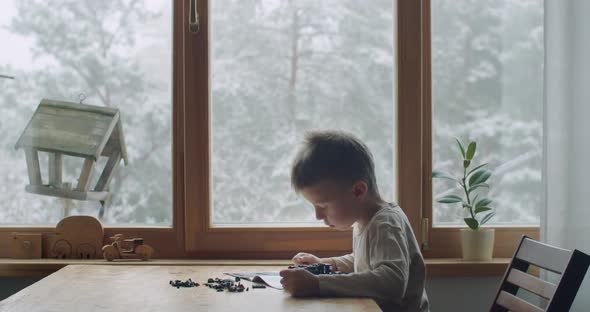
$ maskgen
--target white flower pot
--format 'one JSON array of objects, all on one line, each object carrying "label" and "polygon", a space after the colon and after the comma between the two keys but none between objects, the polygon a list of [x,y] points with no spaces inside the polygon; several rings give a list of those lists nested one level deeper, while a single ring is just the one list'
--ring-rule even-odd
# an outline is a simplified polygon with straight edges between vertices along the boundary
[{"label": "white flower pot", "polygon": [[494,242],[494,236],[495,232],[494,229],[480,228],[477,230],[473,230],[469,228],[461,229],[462,251],[464,260],[477,261],[489,261],[492,259]]}]

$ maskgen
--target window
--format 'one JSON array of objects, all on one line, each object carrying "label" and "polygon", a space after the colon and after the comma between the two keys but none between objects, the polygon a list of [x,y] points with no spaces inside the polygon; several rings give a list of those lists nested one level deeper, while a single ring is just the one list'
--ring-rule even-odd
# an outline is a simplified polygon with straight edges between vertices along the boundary
[{"label": "window", "polygon": [[[415,189],[397,185],[394,170],[400,149],[396,148],[396,128],[410,133],[412,111],[397,107],[400,115],[396,117],[396,102],[415,103],[411,96],[396,93],[395,79],[416,71],[404,61],[403,69],[394,66],[398,47],[396,9],[391,1],[375,0],[368,3],[351,1],[197,1],[200,26],[199,32],[190,32],[187,24],[191,0],[94,3],[90,1],[68,2],[49,8],[43,1],[22,3],[13,1],[2,4],[2,39],[13,43],[10,50],[3,52],[2,73],[17,79],[2,79],[1,116],[13,116],[1,125],[3,134],[2,159],[11,162],[1,169],[9,183],[2,183],[9,204],[1,206],[2,220],[1,235],[17,229],[38,232],[50,231],[65,211],[58,199],[41,197],[23,192],[27,179],[24,156],[12,150],[19,134],[12,129],[22,129],[42,97],[76,102],[80,93],[87,95],[84,103],[120,107],[129,151],[130,165],[118,171],[129,176],[112,189],[115,201],[106,215],[105,238],[117,233],[143,238],[158,251],[158,257],[242,257],[247,258],[288,257],[298,249],[327,255],[345,252],[351,249],[351,232],[340,232],[318,225],[313,218],[313,210],[291,192],[288,177],[289,162],[304,129],[335,127],[355,132],[368,143],[376,158],[379,186],[385,198],[403,203]],[[78,178],[81,161],[66,159],[64,181]],[[73,214],[96,214],[97,203],[80,203],[69,212]],[[406,163],[417,163],[411,148],[397,161],[399,168],[411,168]],[[419,209],[409,204],[407,211],[414,225],[418,223]],[[404,23],[410,23],[408,11],[416,13],[416,6],[400,7]],[[416,47],[409,45],[402,55],[415,55]],[[418,85],[415,79],[403,79],[407,86]],[[269,144],[261,144],[271,133],[276,135]],[[256,192],[256,185],[263,187],[263,192]],[[49,18],[50,24],[37,24]],[[49,160],[41,158],[42,167]]]},{"label": "window", "polygon": [[[479,139],[482,154],[505,171],[496,173],[497,220],[497,256],[510,256],[514,246],[509,243],[521,234],[538,235],[538,215],[534,202],[542,196],[539,178],[541,136],[540,102],[542,46],[542,4],[538,1],[489,2],[356,0],[286,1],[197,1],[200,25],[199,32],[190,32],[187,23],[192,0],[99,2],[60,0],[69,5],[49,6],[41,1],[4,1],[0,13],[0,40],[12,43],[0,53],[0,75],[16,76],[12,79],[0,78],[0,130],[1,134],[0,234],[11,233],[19,225],[30,225],[26,231],[48,231],[63,216],[64,206],[58,199],[25,193],[27,175],[23,151],[14,151],[14,144],[42,97],[76,102],[81,92],[87,96],[83,103],[120,107],[130,163],[120,169],[113,183],[114,200],[105,217],[105,237],[118,233],[144,238],[164,258],[190,257],[211,258],[288,258],[298,249],[328,256],[351,250],[351,232],[334,231],[315,222],[312,208],[292,192],[289,183],[289,164],[305,129],[334,127],[355,132],[367,143],[375,156],[380,190],[387,199],[397,201],[408,216],[418,240],[431,243],[425,257],[459,257],[457,210],[432,206],[433,198],[449,186],[430,183],[431,167],[449,167],[453,136]],[[82,163],[72,159],[64,161],[64,180],[76,180]],[[97,203],[81,203],[71,209],[71,214],[96,214]],[[501,137],[489,144],[481,140]],[[423,227],[425,218],[430,220],[430,227]],[[488,135],[490,128],[500,135]],[[515,201],[520,209],[510,208]]]},{"label": "window", "polygon": [[335,127],[356,132],[373,151],[379,169],[378,184],[385,196],[392,200],[400,195],[394,171],[399,149],[393,147],[397,138],[393,135],[400,126],[395,110],[397,99],[395,85],[400,69],[395,66],[396,28],[396,8],[391,1],[229,1],[199,2],[201,21],[205,12],[210,12],[210,22],[201,25],[200,35],[194,37],[195,43],[187,46],[187,55],[199,55],[199,59],[189,60],[187,79],[200,82],[194,90],[187,90],[190,99],[186,106],[187,125],[186,168],[186,213],[186,246],[188,254],[203,257],[283,258],[292,256],[294,251],[303,250],[326,256],[351,251],[351,233],[332,230],[315,222],[312,208],[290,190],[288,173],[291,160],[305,129]]},{"label": "window", "polygon": [[[29,183],[24,151],[13,148],[41,100],[45,98],[60,101],[79,102],[79,95],[83,94],[85,104],[119,108],[121,115],[129,162],[126,167],[121,164],[110,183],[111,205],[106,208],[102,222],[106,225],[172,225],[172,16],[172,1],[61,1],[2,1],[0,13],[0,42],[4,42],[0,55],[0,73],[15,79],[0,79],[0,134],[0,177],[0,224],[5,225],[32,225],[53,226],[65,215],[87,214],[96,216],[100,206],[97,201],[76,201],[28,193],[24,188]],[[75,186],[84,160],[66,155],[63,160],[63,180]],[[106,163],[104,156],[98,162],[90,185],[95,185]],[[45,184],[47,180],[48,153],[40,152],[40,162]]]},{"label": "window", "polygon": [[[431,108],[426,117],[432,120],[432,145],[432,165],[435,169],[451,172],[461,172],[460,155],[454,137],[467,141],[478,141],[477,164],[488,163],[493,172],[489,194],[497,213],[487,225],[497,227],[496,249],[507,246],[521,234],[538,235],[539,216],[543,198],[543,187],[541,179],[542,155],[543,89],[543,0],[517,1],[469,1],[431,0],[430,4],[430,16]],[[432,223],[430,239],[436,254],[440,255],[449,244],[458,244],[457,236],[451,236],[454,227],[463,225],[463,208],[436,203],[436,199],[447,194],[460,192],[451,181],[435,179],[426,201],[432,204],[432,209],[426,213]],[[512,251],[505,248],[495,255],[510,256]]]},{"label": "window", "polygon": [[[543,195],[541,179],[542,154],[543,82],[543,1],[456,1],[432,0],[432,91],[433,121],[433,155],[434,167],[450,172],[458,172],[458,150],[452,137],[479,141],[478,162],[488,163],[493,172],[489,197],[493,199],[497,214],[489,224],[538,225]],[[462,224],[461,211],[448,206],[435,203],[433,221],[437,225]],[[434,180],[434,198],[452,188],[450,181]]]},{"label": "window", "polygon": [[277,0],[253,1],[222,0],[211,2],[210,74],[211,78],[211,128],[212,222],[214,226],[271,226],[318,225],[313,208],[293,192],[290,185],[290,164],[306,129],[321,128],[335,128],[353,132],[366,142],[374,155],[379,188],[385,199],[394,200],[394,107],[394,65],[393,2],[388,0],[373,0],[368,2],[332,0],[281,1]]}]

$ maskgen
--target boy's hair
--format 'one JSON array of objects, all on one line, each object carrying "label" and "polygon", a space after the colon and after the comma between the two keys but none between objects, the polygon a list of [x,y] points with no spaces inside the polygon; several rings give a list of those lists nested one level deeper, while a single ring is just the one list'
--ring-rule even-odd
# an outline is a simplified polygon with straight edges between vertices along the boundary
[{"label": "boy's hair", "polygon": [[367,184],[369,193],[375,196],[379,194],[375,176],[373,156],[366,145],[359,139],[350,133],[334,130],[316,130],[305,133],[303,146],[298,150],[291,169],[291,183],[296,192],[320,182],[328,180],[337,182],[354,183],[360,179]]}]

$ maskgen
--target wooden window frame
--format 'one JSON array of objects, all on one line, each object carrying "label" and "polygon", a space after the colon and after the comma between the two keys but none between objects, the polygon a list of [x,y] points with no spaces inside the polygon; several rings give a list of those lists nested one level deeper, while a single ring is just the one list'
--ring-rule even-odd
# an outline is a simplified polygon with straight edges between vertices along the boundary
[{"label": "wooden window frame", "polygon": [[352,251],[351,231],[339,231],[324,227],[286,227],[282,228],[254,227],[215,227],[211,226],[210,209],[211,204],[210,163],[211,152],[210,137],[210,93],[209,30],[208,1],[198,1],[201,25],[199,35],[190,37],[187,41],[192,42],[186,49],[187,55],[199,55],[198,58],[188,59],[186,65],[187,81],[193,81],[194,88],[187,89],[185,111],[187,117],[195,122],[186,123],[186,133],[192,134],[191,138],[186,140],[185,197],[185,252],[192,258],[253,258],[264,259],[291,258],[297,250],[311,252],[319,256],[325,256],[343,254]]},{"label": "wooden window frame", "polygon": [[[312,252],[319,256],[332,256],[350,252],[352,244],[351,231],[337,231],[326,227],[274,228],[215,228],[210,225],[210,162],[209,49],[209,1],[197,1],[201,28],[196,35],[188,31],[189,0],[174,0],[173,17],[173,143],[173,214],[171,227],[105,227],[105,243],[109,243],[109,237],[118,233],[131,237],[141,237],[156,249],[155,257],[165,259],[201,258],[208,259],[288,259],[297,251]],[[460,258],[459,228],[432,228],[432,222],[431,139],[430,10],[430,0],[397,0],[395,7],[395,33],[396,51],[397,171],[398,202],[408,216],[418,242],[428,242],[429,248],[423,251],[426,258]],[[511,257],[522,233],[538,239],[539,227],[498,227],[496,231],[495,257]],[[0,227],[0,234],[5,236],[13,232],[52,233],[55,227]],[[44,251],[48,243],[44,236]],[[431,221],[426,224],[425,218]]]},{"label": "wooden window frame", "polygon": [[[290,258],[298,251],[311,252],[319,256],[334,256],[351,252],[352,242],[351,231],[339,231],[324,227],[280,228],[228,228],[212,227],[210,220],[210,157],[209,56],[208,41],[209,43],[208,16],[201,15],[201,35],[194,37],[195,43],[190,45],[186,53],[190,55],[201,55],[198,59],[191,60],[186,64],[188,80],[196,82],[194,87],[187,91],[187,98],[193,100],[185,106],[187,116],[193,116],[194,123],[186,123],[186,133],[196,134],[190,140],[186,140],[186,164],[186,189],[196,190],[192,192],[186,192],[185,237],[187,255],[198,258]],[[416,31],[420,31],[414,21],[420,21],[421,11],[420,1],[405,1],[397,1],[393,13],[395,26],[394,37],[396,44],[396,101],[397,121],[397,179],[405,183],[396,183],[398,187],[398,202],[407,215],[418,239],[421,240],[422,200],[420,194],[422,183],[421,176],[415,173],[422,170],[420,158],[422,151],[422,145],[416,143],[414,135],[416,123],[416,119],[420,120],[422,103],[421,70],[415,70],[421,66],[420,50],[422,45],[420,40],[415,40]],[[205,1],[200,1],[200,12],[208,12]]]}]

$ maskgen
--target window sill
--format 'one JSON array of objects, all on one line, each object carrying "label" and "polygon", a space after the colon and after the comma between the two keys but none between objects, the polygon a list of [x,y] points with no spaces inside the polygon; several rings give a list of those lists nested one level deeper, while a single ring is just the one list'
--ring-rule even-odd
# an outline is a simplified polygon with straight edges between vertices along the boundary
[{"label": "window sill", "polygon": [[[67,265],[73,264],[108,265],[149,265],[172,266],[205,265],[218,265],[261,266],[259,265],[286,267],[292,263],[288,260],[214,260],[180,259],[156,259],[149,261],[118,261],[108,262],[102,259],[83,260],[69,259],[0,259],[0,276],[4,277],[41,276],[46,276],[58,270]],[[511,259],[507,258],[501,258],[490,261],[464,261],[460,259],[426,259],[427,273],[428,277],[457,277],[490,276],[499,276],[503,275]]]}]

